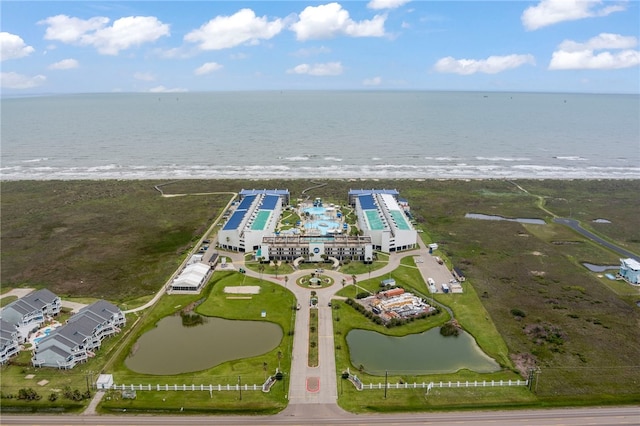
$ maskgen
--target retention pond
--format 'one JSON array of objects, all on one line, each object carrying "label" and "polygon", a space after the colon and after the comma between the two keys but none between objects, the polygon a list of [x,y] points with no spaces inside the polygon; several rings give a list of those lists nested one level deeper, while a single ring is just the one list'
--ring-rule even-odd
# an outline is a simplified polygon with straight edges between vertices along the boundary
[{"label": "retention pond", "polygon": [[480,214],[476,213],[466,213],[465,218],[475,219],[482,220],[505,221],[516,222],[521,223],[532,224],[536,224],[543,225],[547,223],[541,219],[529,218],[506,218],[501,216]]},{"label": "retention pond", "polygon": [[131,370],[140,373],[158,375],[171,375],[204,370],[227,361],[261,355],[274,349],[281,342],[283,335],[281,327],[272,322],[228,320],[220,318],[207,318],[203,324],[187,327],[183,325],[181,316],[172,316],[161,319],[154,329],[142,335],[137,342],[131,356],[126,359],[125,364]]},{"label": "retention pond", "polygon": [[471,335],[463,331],[456,337],[445,337],[440,334],[440,328],[435,328],[423,333],[399,337],[387,336],[376,332],[364,330],[353,330],[346,336],[351,356],[351,361],[354,366],[363,366],[365,371],[370,374],[382,374],[386,371],[397,374],[409,374],[413,375],[451,373],[463,369],[467,369],[481,373],[495,372],[500,369],[499,364],[480,349]]}]

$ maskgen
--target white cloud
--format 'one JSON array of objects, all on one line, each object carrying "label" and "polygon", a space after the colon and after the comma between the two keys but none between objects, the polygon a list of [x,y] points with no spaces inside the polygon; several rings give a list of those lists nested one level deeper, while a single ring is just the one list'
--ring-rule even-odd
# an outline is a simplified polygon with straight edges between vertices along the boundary
[{"label": "white cloud", "polygon": [[287,73],[292,74],[305,74],[313,76],[334,76],[339,75],[343,73],[343,68],[341,62],[332,62],[328,63],[322,63],[310,65],[311,64],[301,64],[291,69],[287,70]]},{"label": "white cloud", "polygon": [[184,88],[166,88],[165,86],[161,85],[150,89],[149,88],[149,92],[154,93],[178,93],[187,92],[188,90]]},{"label": "white cloud", "polygon": [[75,59],[65,59],[58,62],[51,64],[48,68],[48,69],[55,70],[65,70],[77,68],[79,67],[79,62]]},{"label": "white cloud", "polygon": [[330,53],[331,49],[327,47],[323,46],[319,46],[321,47],[316,47],[302,48],[293,53],[292,55],[298,57],[303,57],[316,56],[322,54]]},{"label": "white cloud", "polygon": [[12,72],[7,73],[3,72],[0,75],[0,87],[4,88],[13,89],[27,89],[39,86],[43,84],[46,81],[46,77],[42,75],[37,75],[32,77]]},{"label": "white cloud", "polygon": [[260,17],[256,17],[255,13],[250,9],[243,9],[230,16],[218,16],[203,25],[198,29],[192,31],[185,35],[184,40],[189,42],[198,43],[200,50],[218,50],[235,47],[244,43],[257,44],[261,40],[266,40],[270,39],[282,31],[284,25],[282,19],[276,19],[270,22],[266,16]]},{"label": "white cloud", "polygon": [[376,15],[370,20],[364,20],[357,22],[351,19],[348,11],[344,10],[340,4],[336,3],[331,3],[315,7],[311,6],[306,7],[299,15],[299,20],[291,25],[290,29],[296,33],[296,38],[301,41],[312,39],[327,39],[342,35],[354,37],[381,37],[385,35],[384,24],[386,19],[386,15]]},{"label": "white cloud", "polygon": [[363,80],[362,84],[365,86],[379,86],[382,82],[382,78],[378,76],[374,77]]},{"label": "white cloud", "polygon": [[24,41],[20,36],[5,32],[0,32],[0,60],[2,61],[10,59],[15,59],[27,56],[36,50],[31,46],[26,45]]},{"label": "white cloud", "polygon": [[516,68],[525,64],[535,64],[535,60],[533,56],[529,54],[525,55],[520,55],[514,54],[505,56],[491,56],[486,59],[477,60],[473,59],[456,59],[452,57],[448,57],[442,58],[435,63],[434,68],[437,72],[446,73],[454,73],[462,75],[468,75],[478,73],[495,74],[506,70]]},{"label": "white cloud", "polygon": [[638,45],[638,39],[633,36],[623,36],[618,34],[602,33],[597,36],[590,39],[585,43],[580,43],[570,40],[565,40],[559,45],[559,49],[563,51],[574,52],[588,50],[619,49],[630,49]]},{"label": "white cloud", "polygon": [[[566,40],[561,43],[553,54],[549,66],[549,70],[590,69],[617,69],[633,67],[640,65],[640,51],[631,49],[639,44],[637,38],[632,36],[623,36],[618,34],[602,33],[597,36],[590,39],[584,43],[580,43],[570,40]],[[611,52],[614,48],[618,52]],[[604,51],[596,53],[599,49]]]},{"label": "white cloud", "polygon": [[92,46],[97,49],[99,53],[109,55],[117,55],[120,51],[149,42],[153,42],[161,37],[170,35],[168,24],[164,24],[155,17],[151,16],[131,16],[118,19],[110,26],[106,25],[111,21],[105,17],[94,17],[87,20],[63,15],[57,15],[38,22],[48,25],[44,39],[60,41],[64,43],[85,45]]},{"label": "white cloud", "polygon": [[367,5],[368,8],[376,10],[383,9],[393,9],[402,6],[411,0],[371,0]]},{"label": "white cloud", "polygon": [[64,43],[75,43],[79,41],[83,35],[89,32],[99,30],[109,23],[109,19],[105,17],[95,17],[85,20],[65,15],[56,15],[38,22],[38,24],[44,25],[48,25],[44,38],[47,40],[53,40],[60,41]]},{"label": "white cloud", "polygon": [[133,76],[136,80],[147,81],[155,81],[156,77],[152,73],[146,72],[135,72]]},{"label": "white cloud", "polygon": [[524,26],[528,30],[536,30],[543,27],[561,22],[601,16],[606,16],[612,13],[626,10],[625,5],[621,3],[613,4],[602,7],[602,0],[542,0],[535,6],[531,6],[524,11],[521,16],[521,20]]},{"label": "white cloud", "polygon": [[222,65],[215,62],[208,62],[199,67],[194,70],[194,74],[197,75],[204,75],[209,74],[218,70],[222,69],[223,67]]}]

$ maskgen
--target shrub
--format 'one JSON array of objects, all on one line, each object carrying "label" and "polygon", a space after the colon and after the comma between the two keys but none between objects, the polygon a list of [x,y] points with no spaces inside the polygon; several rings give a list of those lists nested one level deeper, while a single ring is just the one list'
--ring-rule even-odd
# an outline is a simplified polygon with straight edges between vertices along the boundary
[{"label": "shrub", "polygon": [[30,401],[38,400],[41,399],[41,396],[37,394],[38,393],[31,388],[21,388],[18,393],[18,399]]},{"label": "shrub", "polygon": [[526,316],[525,312],[520,309],[516,308],[514,308],[510,311],[512,315],[518,318],[522,318],[526,317]]},{"label": "shrub", "polygon": [[450,336],[458,336],[459,334],[459,328],[452,322],[450,321],[446,323],[440,328],[440,334],[445,337]]}]

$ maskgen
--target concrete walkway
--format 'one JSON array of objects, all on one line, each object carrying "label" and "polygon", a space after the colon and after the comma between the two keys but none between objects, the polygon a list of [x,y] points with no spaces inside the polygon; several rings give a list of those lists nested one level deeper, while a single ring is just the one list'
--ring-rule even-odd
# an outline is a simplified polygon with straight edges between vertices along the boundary
[{"label": "concrete walkway", "polygon": [[11,290],[1,295],[0,294],[0,299],[7,297],[14,296],[18,297],[18,299],[23,297],[36,290],[33,288],[15,288]]}]

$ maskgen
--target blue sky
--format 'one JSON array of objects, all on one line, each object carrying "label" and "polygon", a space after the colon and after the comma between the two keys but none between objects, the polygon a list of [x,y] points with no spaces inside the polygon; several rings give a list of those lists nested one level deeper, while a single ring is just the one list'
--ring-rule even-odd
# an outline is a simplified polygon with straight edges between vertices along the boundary
[{"label": "blue sky", "polygon": [[293,1],[221,1],[215,2],[193,1],[105,1],[35,2],[2,0],[1,7],[1,85],[3,94],[114,92],[168,92],[246,90],[450,90],[552,92],[640,93],[640,14],[638,1],[561,0],[511,1],[423,1],[387,0],[327,2]]}]

